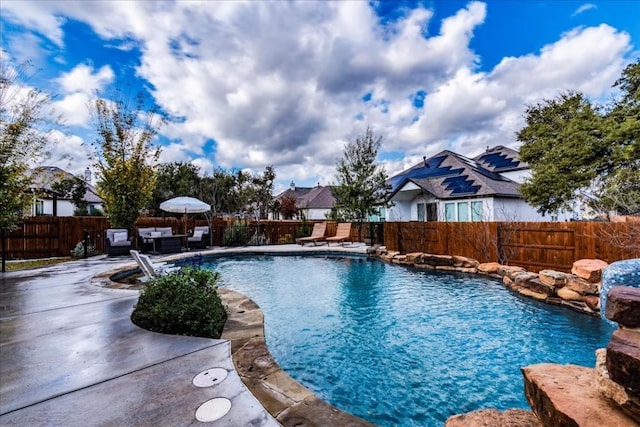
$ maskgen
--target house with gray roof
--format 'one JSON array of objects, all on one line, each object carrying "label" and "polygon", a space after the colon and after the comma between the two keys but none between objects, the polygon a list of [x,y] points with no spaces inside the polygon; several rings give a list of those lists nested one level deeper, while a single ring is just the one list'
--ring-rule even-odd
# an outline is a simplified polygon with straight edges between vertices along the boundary
[{"label": "house with gray roof", "polygon": [[522,199],[518,191],[520,186],[531,174],[529,165],[519,159],[519,153],[515,150],[501,146],[496,146],[473,158],[469,158],[453,152],[445,150],[394,176],[388,181],[392,187],[390,199],[395,205],[387,210],[386,218],[390,221],[535,221],[568,220],[572,216],[566,212],[544,217]]},{"label": "house with gray roof", "polygon": [[296,198],[296,205],[298,212],[296,219],[306,218],[308,220],[324,220],[331,211],[335,205],[336,200],[333,194],[331,186],[322,186],[318,185],[314,187],[296,187],[294,182],[292,182],[290,188],[279,194],[274,199],[281,200],[286,197],[293,196]]},{"label": "house with gray roof", "polygon": [[[35,195],[34,201],[31,210],[31,216],[43,215],[48,216],[73,216],[75,207],[71,200],[65,198],[54,190],[52,186],[56,182],[75,177],[72,174],[56,166],[44,166],[28,170],[27,172],[31,179],[31,190]],[[88,203],[87,210],[91,213],[96,210],[103,210],[102,200],[97,194],[95,187],[91,185],[91,171],[87,168],[82,179],[85,181],[87,189],[84,196],[84,201]]]}]

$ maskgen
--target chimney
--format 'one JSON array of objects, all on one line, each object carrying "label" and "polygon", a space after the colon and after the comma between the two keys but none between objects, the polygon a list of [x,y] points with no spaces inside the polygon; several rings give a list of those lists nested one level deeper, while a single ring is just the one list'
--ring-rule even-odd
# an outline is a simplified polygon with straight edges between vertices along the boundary
[{"label": "chimney", "polygon": [[296,188],[294,181],[292,180],[290,184],[290,190],[293,192],[295,192],[295,188]]},{"label": "chimney", "polygon": [[84,172],[84,179],[87,184],[91,184],[92,179],[92,175],[91,170],[87,167]]}]

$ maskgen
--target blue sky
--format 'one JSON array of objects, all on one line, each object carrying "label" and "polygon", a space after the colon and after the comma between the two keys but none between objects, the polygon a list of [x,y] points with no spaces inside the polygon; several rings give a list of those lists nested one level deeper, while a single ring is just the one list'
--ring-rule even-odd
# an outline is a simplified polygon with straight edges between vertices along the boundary
[{"label": "blue sky", "polygon": [[522,127],[525,107],[567,89],[581,90],[592,99],[603,101],[615,95],[611,87],[625,65],[639,58],[640,1],[421,1],[372,2],[360,1],[245,2],[235,1],[209,2],[4,0],[0,5],[2,60],[17,63],[29,60],[37,71],[26,83],[55,94],[55,108],[66,118],[64,132],[58,133],[50,162],[78,174],[89,164],[90,144],[95,138],[87,105],[96,93],[104,97],[116,81],[146,90],[158,106],[176,119],[161,129],[162,161],[190,161],[209,174],[216,167],[247,169],[256,172],[273,163],[278,177],[277,190],[285,188],[292,179],[299,185],[335,183],[335,164],[345,144],[370,127],[384,139],[379,158],[391,175],[446,148],[471,157],[496,144],[519,148],[513,134]]}]

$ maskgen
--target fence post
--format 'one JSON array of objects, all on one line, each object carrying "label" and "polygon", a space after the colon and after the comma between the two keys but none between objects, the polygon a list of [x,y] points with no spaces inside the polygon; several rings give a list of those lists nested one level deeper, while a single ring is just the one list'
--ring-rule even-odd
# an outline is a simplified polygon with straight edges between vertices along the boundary
[{"label": "fence post", "polygon": [[89,234],[87,229],[83,229],[83,241],[82,239],[83,247],[83,255],[84,259],[88,258],[88,244]]}]

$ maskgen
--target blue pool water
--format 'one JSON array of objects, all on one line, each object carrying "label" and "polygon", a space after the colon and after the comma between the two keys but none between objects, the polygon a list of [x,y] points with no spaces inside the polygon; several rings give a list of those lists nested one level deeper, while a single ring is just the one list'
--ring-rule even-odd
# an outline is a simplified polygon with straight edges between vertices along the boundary
[{"label": "blue pool water", "polygon": [[364,258],[260,257],[213,258],[205,264],[221,273],[221,285],[241,292],[254,300],[264,312],[266,341],[271,353],[284,370],[319,396],[337,407],[381,426],[439,426],[451,415],[483,408],[528,408],[524,395],[520,367],[541,362],[570,363],[593,367],[595,363],[594,350],[605,347],[614,328],[603,320],[523,298],[508,291],[498,281],[474,276],[423,272]]}]

